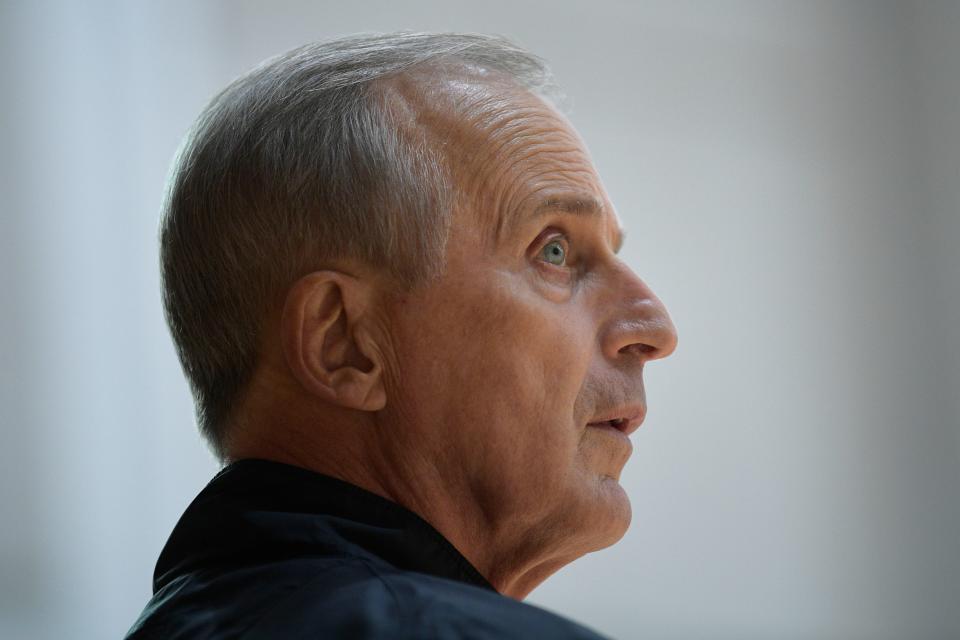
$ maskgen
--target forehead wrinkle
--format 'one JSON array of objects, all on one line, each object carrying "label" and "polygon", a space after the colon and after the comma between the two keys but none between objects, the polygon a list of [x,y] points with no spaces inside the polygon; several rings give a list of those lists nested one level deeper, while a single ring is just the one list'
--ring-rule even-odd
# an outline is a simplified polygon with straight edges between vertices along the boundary
[{"label": "forehead wrinkle", "polygon": [[[557,191],[584,191],[584,183],[590,184],[590,191],[595,191],[597,178],[580,140],[561,116],[545,101],[526,90],[511,83],[483,78],[431,74],[427,73],[405,73],[388,81],[393,98],[399,98],[414,125],[423,129],[446,157],[451,174],[455,177],[455,197],[458,203],[475,210],[477,216],[487,215],[486,227],[494,232],[489,239],[498,244],[505,230],[512,227],[526,202],[548,186],[535,184],[547,176],[563,176],[563,184],[551,185]],[[585,179],[570,179],[580,173]],[[522,193],[532,188],[532,193]]]},{"label": "forehead wrinkle", "polygon": [[531,159],[544,154],[538,147],[543,145],[534,144],[526,148],[522,154],[509,156],[499,171],[501,175],[509,175],[515,171],[516,175],[511,180],[502,180],[503,197],[500,198],[495,209],[496,221],[494,227],[494,237],[497,242],[501,242],[503,232],[512,218],[528,198],[533,197],[533,193],[524,194],[523,192],[533,186],[533,192],[539,191],[542,187],[535,186],[539,178],[546,176],[556,176],[558,172],[555,167],[528,166]]},{"label": "forehead wrinkle", "polygon": [[590,162],[576,136],[551,118],[552,113],[537,109],[528,109],[529,117],[516,118],[506,127],[492,133],[493,142],[490,155],[493,161],[486,165],[496,167],[495,172],[491,171],[488,179],[494,182],[501,182],[502,196],[494,209],[496,217],[494,235],[496,242],[501,239],[504,228],[518,208],[516,201],[518,193],[531,188],[538,189],[537,181],[545,176],[559,176],[566,174],[562,179],[569,182],[570,174],[583,174],[587,182],[592,182],[595,177]]},{"label": "forehead wrinkle", "polygon": [[531,188],[540,177],[572,171],[566,167],[573,166],[591,178],[591,171],[582,169],[583,163],[563,159],[565,154],[582,152],[568,133],[549,126],[546,118],[535,110],[525,109],[518,115],[504,114],[501,127],[489,133],[468,164],[468,174],[474,186],[474,196],[482,211],[491,212],[488,227],[491,231],[490,240],[496,244],[500,239],[505,221],[510,218],[509,213],[517,208],[514,204],[523,192]]},{"label": "forehead wrinkle", "polygon": [[[525,176],[509,178],[517,166],[540,154],[549,153],[556,165],[577,164],[561,159],[564,153],[579,153],[584,163],[589,164],[576,136],[566,129],[563,122],[547,103],[533,94],[508,85],[504,93],[473,93],[469,104],[460,103],[464,117],[459,122],[467,125],[467,144],[460,155],[464,181],[472,186],[473,196],[481,211],[493,211],[490,227],[499,230],[503,223],[503,211],[529,178]],[[498,237],[498,232],[491,235],[494,241]]]},{"label": "forehead wrinkle", "polygon": [[[555,161],[556,165],[567,166],[553,166],[529,167],[514,184],[510,198],[503,201],[498,213],[495,238],[497,243],[503,243],[505,234],[519,226],[524,215],[530,213],[530,201],[538,198],[544,193],[578,193],[596,202],[602,202],[595,191],[594,184],[596,176],[589,164],[561,159]],[[529,192],[517,198],[515,194],[523,188],[533,186]]]}]

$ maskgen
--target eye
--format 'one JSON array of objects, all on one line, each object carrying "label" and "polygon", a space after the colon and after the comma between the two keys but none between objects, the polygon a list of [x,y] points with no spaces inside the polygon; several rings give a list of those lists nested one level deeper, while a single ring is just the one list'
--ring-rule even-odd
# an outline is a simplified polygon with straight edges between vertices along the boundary
[{"label": "eye", "polygon": [[561,240],[553,240],[544,245],[540,252],[539,256],[548,263],[557,266],[564,266],[566,262],[567,252],[566,248]]}]

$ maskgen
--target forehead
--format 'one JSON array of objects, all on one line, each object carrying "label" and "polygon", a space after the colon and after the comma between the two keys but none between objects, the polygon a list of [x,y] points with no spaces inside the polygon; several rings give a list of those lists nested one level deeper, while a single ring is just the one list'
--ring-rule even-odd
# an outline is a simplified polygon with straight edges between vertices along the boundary
[{"label": "forehead", "polygon": [[613,229],[615,244],[619,244],[621,234],[618,222],[583,142],[567,119],[548,102],[506,79],[472,69],[463,69],[455,73],[407,77],[403,92],[405,100],[415,99],[418,124],[428,129],[431,137],[443,150],[455,184],[459,213],[484,231],[488,239],[498,243],[520,224],[549,212],[594,215],[605,219]]},{"label": "forehead", "polygon": [[481,223],[492,232],[494,239],[501,240],[525,221],[553,211],[572,214],[613,214],[584,144],[568,121],[550,105],[530,93],[514,92],[498,95],[479,107],[474,117],[464,123],[464,135],[472,139],[463,158],[460,184],[470,196],[468,202]]}]

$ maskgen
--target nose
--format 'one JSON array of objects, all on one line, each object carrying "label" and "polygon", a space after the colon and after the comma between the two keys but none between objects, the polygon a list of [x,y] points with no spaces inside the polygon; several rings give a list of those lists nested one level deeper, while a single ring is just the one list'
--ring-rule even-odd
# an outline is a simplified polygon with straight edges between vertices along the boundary
[{"label": "nose", "polygon": [[664,305],[648,286],[627,266],[621,263],[615,271],[615,277],[609,291],[610,296],[605,305],[609,312],[608,319],[602,337],[602,347],[605,355],[613,362],[627,358],[644,362],[667,357],[675,350],[677,343],[677,332]]}]

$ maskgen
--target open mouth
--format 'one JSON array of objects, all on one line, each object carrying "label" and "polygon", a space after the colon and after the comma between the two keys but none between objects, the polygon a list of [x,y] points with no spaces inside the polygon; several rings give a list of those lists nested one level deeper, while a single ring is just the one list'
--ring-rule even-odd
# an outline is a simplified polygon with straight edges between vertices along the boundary
[{"label": "open mouth", "polygon": [[[609,413],[605,416],[598,416],[602,419],[592,421],[588,423],[587,427],[608,428],[615,429],[627,435],[631,434],[634,431],[641,425],[644,419],[646,411],[644,406],[638,405],[619,409]],[[613,417],[609,417],[612,413]]]},{"label": "open mouth", "polygon": [[601,426],[608,426],[616,429],[622,431],[624,431],[627,423],[627,419],[623,418],[614,419],[589,423],[588,426],[600,427]]}]

